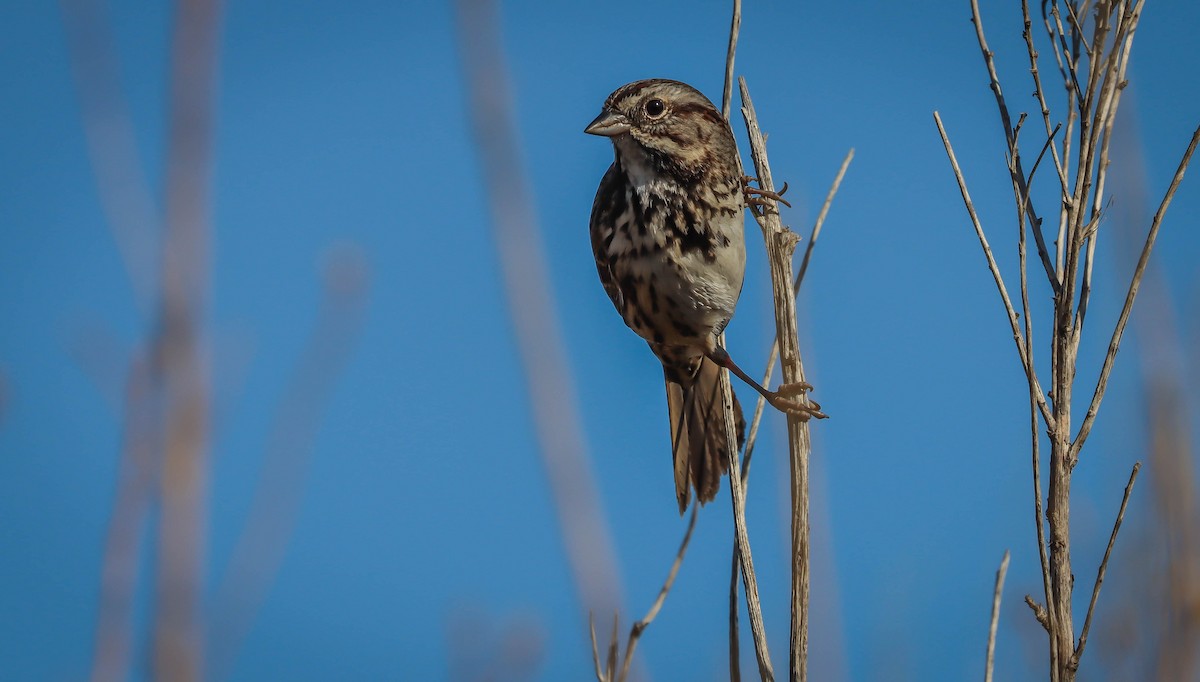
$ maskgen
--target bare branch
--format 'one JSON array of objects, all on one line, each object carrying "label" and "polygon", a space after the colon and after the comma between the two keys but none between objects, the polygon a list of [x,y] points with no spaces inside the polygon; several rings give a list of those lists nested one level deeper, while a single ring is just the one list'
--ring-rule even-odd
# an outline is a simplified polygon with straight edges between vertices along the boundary
[{"label": "bare branch", "polygon": [[1011,554],[1006,550],[997,573],[994,590],[988,639],[986,659],[985,682],[992,682],[993,676],[995,647],[999,618],[999,613],[1003,588]]},{"label": "bare branch", "polygon": [[602,671],[595,629],[594,612],[589,611],[589,628],[590,640],[595,671],[597,682],[609,682],[607,671]]},{"label": "bare branch", "polygon": [[963,176],[939,115],[935,110],[933,115],[957,181],[963,199],[987,260],[989,268],[997,285],[1018,350],[1021,362],[1028,379],[1034,386],[1038,406],[1046,423],[1052,428],[1055,421],[1048,407],[1042,390],[1032,367],[1031,358],[1027,355],[1021,332],[1018,326],[1018,316],[1014,309],[973,204]]},{"label": "bare branch", "polygon": [[[793,285],[793,295],[797,297],[806,273],[811,257],[829,210],[851,161],[854,156],[855,150],[851,148],[844,159],[829,190],[815,222],[797,275]],[[742,476],[744,483],[747,476],[766,400],[760,395],[757,401],[755,411],[749,427],[744,450],[744,459]],[[768,387],[772,381],[775,364],[779,354],[779,338],[774,336],[764,372],[763,385]]]},{"label": "bare branch", "polygon": [[1031,595],[1025,595],[1025,602],[1033,612],[1035,618],[1047,631],[1051,630],[1048,614],[1046,609],[1035,601]]},{"label": "bare branch", "polygon": [[101,587],[91,677],[95,681],[128,680],[134,649],[135,599],[142,547],[141,538],[150,512],[153,482],[157,479],[159,461],[156,456],[161,442],[161,427],[154,418],[152,403],[155,397],[145,358],[137,357],[129,365],[124,412],[123,444],[119,462],[117,486],[105,544],[101,574]]},{"label": "bare branch", "polygon": [[745,496],[740,477],[732,474],[741,470],[739,463],[732,414],[732,393],[728,371],[721,371],[720,376],[721,394],[723,398],[726,417],[727,468],[730,473],[729,484],[735,527],[735,538],[740,559],[742,580],[761,679],[769,682],[775,678],[770,659],[758,590],[757,579],[754,569],[745,515]]},{"label": "bare branch", "polygon": [[361,333],[369,285],[369,270],[365,254],[356,245],[331,249],[323,269],[323,295],[313,329],[274,418],[249,513],[214,596],[209,621],[207,662],[213,679],[228,679],[238,652],[252,628],[255,619],[282,564],[299,515],[313,451],[326,406]]},{"label": "bare branch", "polygon": [[156,299],[159,275],[155,270],[158,264],[161,234],[160,207],[156,205],[144,165],[139,160],[134,123],[120,86],[118,55],[106,3],[95,0],[61,0],[70,59],[78,90],[89,156],[100,200],[111,234],[121,256],[139,312],[150,315]]},{"label": "bare branch", "polygon": [[1154,216],[1129,286],[1125,301],[1114,329],[1091,402],[1077,435],[1071,445],[1070,458],[1072,462],[1077,460],[1079,451],[1089,435],[1105,392],[1107,384],[1138,289],[1155,242],[1161,223],[1188,166],[1200,139],[1200,127],[1197,127],[1159,207]]},{"label": "bare branch", "polygon": [[642,632],[652,623],[661,609],[677,575],[683,560],[696,523],[699,504],[692,504],[692,510],[686,531],[666,579],[650,609],[644,617],[633,625],[628,639],[624,659],[618,680],[624,682],[628,676],[633,655]]},{"label": "bare branch", "polygon": [[1095,581],[1087,613],[1078,644],[1073,654],[1071,664],[1072,668],[1077,668],[1086,644],[1099,593],[1104,580],[1108,562],[1125,514],[1132,490],[1141,467],[1141,462],[1136,462],[1133,468],[1123,496],[1110,538]]},{"label": "bare branch", "polygon": [[[1029,192],[1016,144],[1017,136],[1004,97],[994,63],[992,52],[989,48],[985,37],[977,0],[971,0],[972,20],[990,79],[990,87],[996,99],[1008,146],[1012,153],[1010,174],[1016,190],[1020,196],[1028,196]],[[1030,217],[1040,257],[1052,288],[1057,292],[1061,285],[1059,277],[1050,260],[1041,231],[1040,221],[1030,208]]]},{"label": "bare branch", "polygon": [[733,6],[729,39],[725,66],[724,85],[722,101],[722,114],[726,121],[730,120],[735,58],[741,20],[741,0],[733,0]]}]

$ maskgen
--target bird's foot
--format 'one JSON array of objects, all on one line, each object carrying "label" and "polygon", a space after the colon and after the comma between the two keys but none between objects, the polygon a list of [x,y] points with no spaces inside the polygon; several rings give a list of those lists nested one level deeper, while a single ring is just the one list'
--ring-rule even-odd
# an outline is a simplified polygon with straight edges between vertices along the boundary
[{"label": "bird's foot", "polygon": [[822,412],[820,404],[807,398],[805,394],[814,388],[805,381],[781,385],[778,390],[766,396],[770,405],[783,412],[795,415],[806,421],[811,418],[825,419],[829,416]]},{"label": "bird's foot", "polygon": [[791,208],[791,204],[783,197],[789,187],[786,181],[783,186],[778,192],[751,186],[750,182],[758,182],[758,179],[750,176],[743,176],[742,180],[744,200],[749,207],[774,207],[773,202],[779,202]]}]

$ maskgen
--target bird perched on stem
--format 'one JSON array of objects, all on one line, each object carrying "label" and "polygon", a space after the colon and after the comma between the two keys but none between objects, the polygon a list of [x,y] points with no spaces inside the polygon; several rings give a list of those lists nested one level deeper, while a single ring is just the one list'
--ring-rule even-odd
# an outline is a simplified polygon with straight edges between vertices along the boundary
[{"label": "bird perched on stem", "polygon": [[[653,78],[628,84],[613,92],[584,132],[611,138],[616,158],[600,182],[591,213],[590,236],[601,283],[626,324],[645,340],[662,363],[666,382],[677,499],[681,515],[687,508],[692,486],[701,504],[715,498],[721,475],[727,471],[725,414],[719,387],[719,368],[725,367],[760,393],[776,408],[803,416],[823,417],[818,407],[789,398],[796,391],[811,388],[805,385],[786,386],[775,392],[763,388],[736,365],[719,341],[739,298],[746,266],[742,208],[781,197],[749,187],[741,174],[734,137],[727,121],[705,96],[684,82]],[[734,395],[735,430],[740,448],[745,420]]]}]

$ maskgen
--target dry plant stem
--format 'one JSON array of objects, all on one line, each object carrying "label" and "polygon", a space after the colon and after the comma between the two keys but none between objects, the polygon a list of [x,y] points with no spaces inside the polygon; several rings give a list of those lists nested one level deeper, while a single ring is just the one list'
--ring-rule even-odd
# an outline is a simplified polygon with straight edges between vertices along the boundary
[{"label": "dry plant stem", "polygon": [[156,471],[156,454],[161,436],[151,408],[153,393],[146,363],[140,356],[131,363],[126,389],[124,443],[119,465],[119,476],[102,565],[101,592],[91,675],[92,682],[128,680],[134,646],[134,598],[138,581],[142,535],[152,501],[151,490]]},{"label": "dry plant stem", "polygon": [[[589,611],[589,631],[595,675],[598,682],[607,682],[607,671],[603,670],[600,659],[595,630],[594,613]],[[615,645],[615,636],[613,642]]]},{"label": "dry plant stem", "polygon": [[[1028,597],[1027,601],[1050,636],[1051,680],[1074,680],[1108,555],[1101,567],[1078,648],[1074,643],[1069,521],[1071,473],[1092,426],[1161,220],[1200,137],[1198,128],[1152,224],[1111,339],[1086,416],[1076,435],[1072,438],[1072,394],[1081,335],[1090,299],[1097,234],[1102,215],[1113,125],[1144,0],[1099,1],[1093,9],[1091,43],[1083,36],[1083,5],[1066,3],[1070,29],[1065,26],[1056,0],[1042,3],[1042,14],[1067,95],[1068,109],[1061,155],[1055,145],[1050,115],[1040,77],[1027,0],[1022,1],[1023,35],[1040,112],[1049,138],[1033,170],[1049,148],[1057,172],[1061,195],[1057,251],[1053,268],[1044,247],[1040,222],[1029,203],[1029,179],[1022,174],[1018,137],[1025,114],[1013,127],[983,30],[977,0],[971,0],[972,18],[1006,137],[1008,169],[1012,178],[1020,227],[1019,248],[1024,335],[1020,334],[1013,311],[939,117],[935,118],[966,204],[1005,305],[1029,384],[1036,518],[1046,600],[1045,610]],[[1042,394],[1034,365],[1025,251],[1025,226],[1027,221],[1034,235],[1054,297],[1050,362],[1052,406]],[[1041,507],[1039,434],[1037,416],[1041,412],[1050,440],[1049,486],[1045,519],[1049,526],[1049,539],[1045,538]],[[1071,163],[1071,146],[1077,121],[1079,125],[1077,158]],[[1136,466],[1118,517],[1122,516],[1136,473]],[[1074,167],[1074,178],[1068,182],[1067,167]],[[1117,537],[1115,529],[1108,550]]]},{"label": "dry plant stem", "polygon": [[965,204],[988,263],[989,268],[997,285],[1018,351],[1020,360],[1029,381],[1033,383],[1038,407],[1047,423],[1053,428],[1054,420],[1036,376],[1032,371],[1031,357],[1027,353],[1022,334],[1018,326],[1018,316],[1014,309],[983,229],[977,215],[963,176],[939,114],[935,111],[933,115]]},{"label": "dry plant stem", "polygon": [[223,577],[213,597],[208,633],[209,650],[207,660],[212,679],[227,679],[242,646],[283,563],[287,546],[296,526],[313,451],[326,406],[332,395],[338,378],[350,358],[363,323],[369,276],[364,258],[359,251],[340,251],[331,253],[324,275],[323,299],[312,332],[278,408],[266,448],[250,510]]},{"label": "dry plant stem", "polygon": [[[1044,594],[1051,595],[1049,563],[1046,547],[1041,488],[1040,441],[1037,395],[1034,382],[1029,378],[1037,376],[1034,353],[1032,313],[1029,296],[1027,258],[1026,215],[1029,199],[1028,195],[1017,196],[1017,203],[1019,271],[1024,331],[1025,354],[1031,364],[1027,377],[1028,394],[1030,414],[1032,469],[1035,498],[1034,506],[1036,533]],[[1060,126],[1055,126],[1050,132],[1038,158],[1030,172],[1030,183],[1046,151],[1051,148]],[[1017,157],[1020,151],[1014,148],[1009,151],[1010,159]],[[1049,615],[1045,615],[1046,630],[1051,631]],[[1056,669],[1057,656],[1052,654],[1052,669]],[[1036,53],[1031,51],[1031,57],[1034,61],[1034,70],[1036,74]],[[1060,173],[1060,180],[1065,189],[1065,182]],[[1028,21],[1025,32],[1028,40]]]},{"label": "dry plant stem", "polygon": [[731,111],[731,103],[735,57],[741,21],[741,0],[734,0],[732,13],[730,33],[728,44],[724,78],[724,85],[722,101],[722,114],[725,120],[729,122]]},{"label": "dry plant stem", "polygon": [[207,472],[206,454],[209,435],[210,401],[203,327],[209,294],[210,263],[209,258],[214,97],[217,59],[217,36],[222,7],[220,0],[195,0],[179,4],[174,28],[169,101],[169,133],[166,178],[166,229],[163,242],[161,283],[163,288],[151,371],[160,376],[165,424],[156,592],[154,617],[154,678],[186,682],[203,679],[203,650],[200,605],[205,557]]},{"label": "dry plant stem", "polygon": [[1072,655],[1071,668],[1077,668],[1086,644],[1095,608],[1106,570],[1117,535],[1120,529],[1130,496],[1141,466],[1141,462],[1136,462],[1133,468],[1125,490],[1108,544],[1097,574],[1084,623],[1078,644]]},{"label": "dry plant stem", "polygon": [[[1200,367],[1200,343],[1193,337],[1188,358],[1186,332],[1181,330],[1161,264],[1151,263],[1143,279],[1138,316],[1132,319],[1144,385],[1141,407],[1147,429],[1151,472],[1149,497],[1155,535],[1160,537],[1167,560],[1155,576],[1147,576],[1147,582],[1159,585],[1151,591],[1163,616],[1158,627],[1146,638],[1158,680],[1200,680],[1200,621],[1193,605],[1200,604],[1200,518],[1198,512],[1195,468],[1194,421],[1190,416],[1188,367]],[[1125,201],[1116,223],[1124,248],[1141,238],[1136,226],[1144,201]],[[1120,195],[1142,197],[1146,173],[1140,164],[1130,163],[1134,171],[1117,177]],[[1134,138],[1125,149],[1138,149],[1143,145]]]},{"label": "dry plant stem", "polygon": [[1010,552],[1006,550],[997,573],[994,589],[986,657],[985,682],[992,682],[993,677],[995,648],[1002,592],[1010,559]]},{"label": "dry plant stem", "polygon": [[699,505],[694,503],[686,531],[666,579],[650,609],[644,617],[633,625],[627,643],[623,662],[618,680],[622,682],[628,679],[632,658],[641,634],[653,621],[661,609],[677,575],[682,563],[696,523]]},{"label": "dry plant stem", "polygon": [[740,653],[738,615],[738,585],[740,572],[739,567],[739,556],[737,542],[735,537],[733,546],[730,576],[729,601],[729,668],[730,682],[740,682]]},{"label": "dry plant stem", "polygon": [[1200,139],[1200,127],[1197,127],[1161,203],[1154,216],[1131,281],[1103,363],[1094,393],[1079,431],[1070,448],[1072,462],[1076,460],[1079,452],[1090,433],[1106,389],[1108,381],[1138,289],[1150,257],[1161,223],[1188,166]]},{"label": "dry plant stem", "polygon": [[[761,679],[768,682],[774,680],[774,673],[769,654],[764,624],[745,517],[745,498],[740,476],[729,475],[729,485],[734,517],[735,535],[741,567],[741,571],[752,635]],[[732,411],[732,393],[728,371],[722,371],[720,375],[721,393],[724,401],[726,433],[728,472],[740,471]],[[723,334],[720,342],[724,345]]]},{"label": "dry plant stem", "polygon": [[98,194],[109,228],[123,261],[139,312],[150,317],[157,294],[159,247],[161,223],[157,206],[144,168],[139,159],[133,122],[120,85],[118,55],[105,2],[97,0],[61,0],[72,68],[77,85],[90,161],[97,184]]},{"label": "dry plant stem", "polygon": [[[834,198],[856,151],[852,147],[844,159],[829,190],[812,229],[801,264],[793,285],[793,295],[798,296],[803,281],[807,272],[811,257]],[[745,483],[765,405],[765,398],[760,395],[758,399],[745,443],[742,477]],[[774,369],[779,352],[779,338],[774,336],[761,385],[770,386]]]},{"label": "dry plant stem", "polygon": [[[855,152],[852,147],[844,159],[837,173],[815,222],[800,268],[793,285],[793,296],[797,296],[805,276],[810,259],[833,201]],[[729,658],[731,681],[740,680],[737,599],[738,567],[738,554],[736,540],[733,549],[730,589],[730,654]],[[747,486],[751,460],[765,407],[765,398],[759,395],[744,447],[744,455],[741,473],[743,487]],[[761,385],[770,386],[774,369],[779,352],[779,343],[777,335],[773,340]]]},{"label": "dry plant stem", "polygon": [[[787,414],[791,471],[792,530],[792,559],[791,622],[789,668],[791,681],[802,681],[806,679],[810,566],[809,491],[809,459],[811,444],[807,420],[794,414]],[[798,343],[792,268],[792,259],[799,237],[782,226],[776,207],[769,206],[755,216],[763,232],[770,266],[776,319],[776,335],[780,343],[781,364],[784,382],[789,384],[804,383],[805,379]],[[774,187],[765,147],[765,139],[760,129],[745,79],[739,78],[743,112],[751,147],[751,153],[760,188],[773,192]]]},{"label": "dry plant stem", "polygon": [[[996,98],[1005,131],[1007,144],[1011,148],[1015,148],[1017,132],[1012,125],[993,60],[993,54],[988,47],[984,34],[981,18],[979,13],[977,0],[971,0],[972,19],[990,78],[990,87]],[[1030,209],[1030,221],[1038,248],[1039,256],[1045,269],[1047,277],[1056,292],[1059,287],[1059,281],[1045,245],[1041,229],[1041,221]],[[1012,165],[1010,175],[1015,188],[1019,195],[1028,197],[1029,191],[1019,156],[1013,156],[1011,160]]]},{"label": "dry plant stem", "polygon": [[1038,53],[1033,43],[1032,32],[1032,21],[1029,13],[1028,0],[1022,0],[1023,28],[1023,37],[1026,42],[1030,65],[1030,71],[1035,87],[1035,96],[1038,100],[1039,108],[1052,151],[1051,155],[1060,182],[1060,186],[1063,194],[1067,193],[1067,180],[1062,160],[1057,149],[1053,144],[1054,133],[1060,128],[1062,124],[1052,125],[1049,108],[1047,104],[1041,82],[1038,66]]},{"label": "dry plant stem", "polygon": [[491,0],[458,0],[459,47],[466,74],[471,117],[488,195],[496,246],[522,366],[527,377],[540,454],[552,490],[563,540],[580,600],[585,609],[599,613],[618,613],[622,599],[615,552],[599,495],[591,475],[574,389],[560,332],[530,190],[520,158],[512,105],[514,99],[498,30],[499,12]]},{"label": "dry plant stem", "polygon": [[[1031,595],[1026,595],[1024,600],[1033,613],[1037,621],[1049,632],[1050,630],[1049,617],[1046,609],[1034,600]],[[1052,670],[1052,678],[1055,677]]]},{"label": "dry plant stem", "polygon": [[[728,369],[720,372],[720,386],[724,416],[727,466],[735,527],[734,569],[730,578],[734,585],[731,589],[730,634],[730,658],[731,680],[740,679],[737,636],[736,580],[740,564],[752,636],[761,680],[774,680],[774,673],[769,654],[745,517],[745,473],[738,463],[737,439],[734,430],[732,392]],[[741,18],[741,0],[734,0],[726,60],[725,80],[723,94],[723,118],[729,123],[733,70]],[[718,342],[724,347],[725,341],[723,332]],[[741,175],[742,164],[739,153],[738,166]]]}]

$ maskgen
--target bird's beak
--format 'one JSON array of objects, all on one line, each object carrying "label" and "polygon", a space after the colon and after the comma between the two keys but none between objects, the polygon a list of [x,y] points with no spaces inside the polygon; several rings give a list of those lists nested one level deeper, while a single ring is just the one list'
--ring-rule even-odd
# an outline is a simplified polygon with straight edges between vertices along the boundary
[{"label": "bird's beak", "polygon": [[584,132],[588,134],[611,137],[615,137],[625,133],[631,128],[628,119],[622,114],[616,111],[606,109],[585,128]]}]

